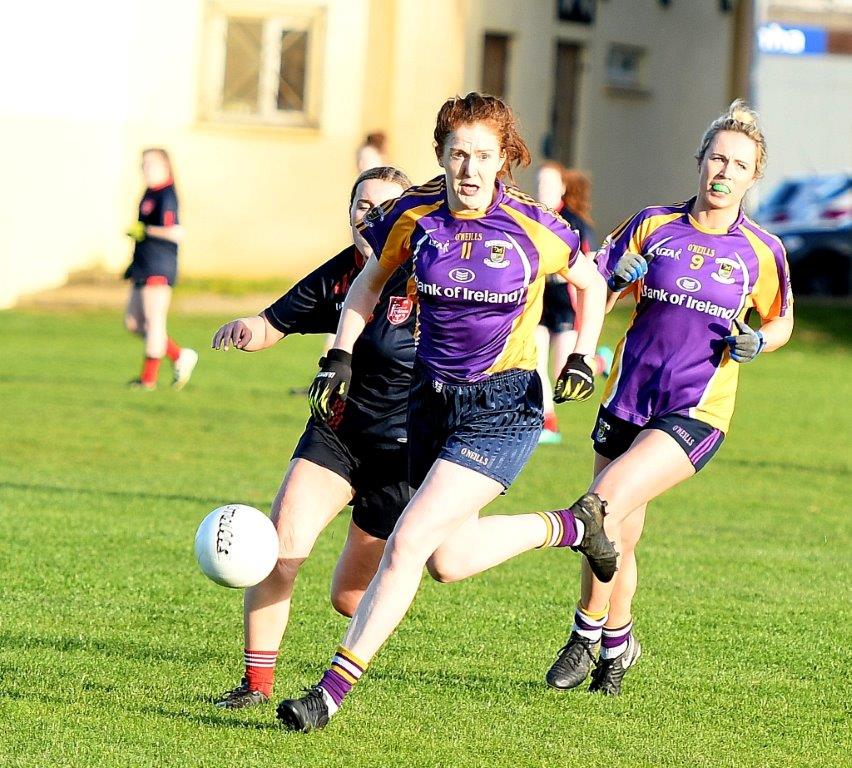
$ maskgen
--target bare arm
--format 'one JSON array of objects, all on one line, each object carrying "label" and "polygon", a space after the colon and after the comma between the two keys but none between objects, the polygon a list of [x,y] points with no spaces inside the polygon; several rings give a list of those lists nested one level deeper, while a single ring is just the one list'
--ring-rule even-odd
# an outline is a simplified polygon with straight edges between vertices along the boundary
[{"label": "bare arm", "polygon": [[759,329],[764,338],[765,342],[762,352],[771,352],[785,345],[790,339],[794,325],[793,309],[790,307],[785,315],[774,318],[762,325]]},{"label": "bare arm", "polygon": [[232,321],[219,328],[212,340],[212,348],[228,350],[230,346],[247,352],[258,351],[272,346],[283,338],[285,334],[273,327],[264,314],[255,316],[240,318]]},{"label": "bare arm", "polygon": [[378,260],[370,255],[372,251],[368,248],[367,261],[362,271],[353,282],[344,301],[333,347],[351,353],[355,342],[360,335],[374,310],[384,286],[396,268],[383,266]]},{"label": "bare arm", "polygon": [[561,273],[577,291],[577,302],[576,311],[579,330],[574,352],[584,355],[594,355],[602,327],[607,303],[607,292],[606,285],[591,258],[582,253],[571,268]]},{"label": "bare arm", "polygon": [[614,308],[618,301],[621,295],[622,291],[613,291],[607,287],[607,291],[605,311],[607,314]]},{"label": "bare arm", "polygon": [[177,224],[169,226],[146,225],[145,230],[146,235],[166,240],[178,244],[182,242],[185,232],[183,227]]}]

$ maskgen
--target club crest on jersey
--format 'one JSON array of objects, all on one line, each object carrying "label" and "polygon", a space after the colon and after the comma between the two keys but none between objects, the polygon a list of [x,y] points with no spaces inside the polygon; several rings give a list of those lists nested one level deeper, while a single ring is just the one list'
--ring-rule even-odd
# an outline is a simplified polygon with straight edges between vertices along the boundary
[{"label": "club crest on jersey", "polygon": [[449,276],[454,282],[461,283],[468,283],[474,280],[476,275],[473,271],[467,268],[459,268],[450,269]]},{"label": "club crest on jersey", "polygon": [[716,271],[710,274],[712,279],[719,283],[729,285],[734,283],[733,269],[741,270],[741,266],[737,261],[723,257],[719,257],[715,261],[718,266]]},{"label": "club crest on jersey", "polygon": [[391,296],[388,306],[387,313],[387,319],[393,325],[399,325],[407,321],[411,314],[414,304],[413,300],[407,296]]},{"label": "club crest on jersey", "polygon": [[483,260],[485,265],[492,268],[502,269],[508,267],[510,262],[506,255],[506,251],[513,248],[512,243],[500,240],[488,240],[485,245],[489,250],[489,256]]},{"label": "club crest on jersey", "polygon": [[147,216],[153,212],[155,205],[155,200],[147,198],[143,200],[143,201],[140,207],[140,211],[141,215]]},{"label": "club crest on jersey", "polygon": [[688,276],[684,276],[676,280],[676,283],[679,288],[689,293],[695,292],[701,289],[701,283],[696,279]]}]

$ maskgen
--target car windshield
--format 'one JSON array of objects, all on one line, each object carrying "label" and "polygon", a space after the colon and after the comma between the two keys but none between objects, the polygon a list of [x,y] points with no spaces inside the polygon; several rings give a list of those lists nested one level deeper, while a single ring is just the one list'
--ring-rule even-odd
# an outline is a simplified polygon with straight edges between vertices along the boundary
[{"label": "car windshield", "polygon": [[766,208],[784,206],[795,196],[802,186],[803,182],[799,181],[788,180],[780,183],[768,197],[764,204]]}]

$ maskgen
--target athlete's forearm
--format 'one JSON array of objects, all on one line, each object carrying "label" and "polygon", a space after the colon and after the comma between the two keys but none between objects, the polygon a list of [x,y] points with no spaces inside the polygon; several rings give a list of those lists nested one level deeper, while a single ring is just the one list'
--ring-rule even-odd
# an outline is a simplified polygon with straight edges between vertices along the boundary
[{"label": "athlete's forearm", "polygon": [[154,225],[146,225],[145,231],[147,236],[163,239],[178,244],[183,240],[184,232],[183,226],[175,225],[167,227]]},{"label": "athlete's forearm", "polygon": [[621,291],[613,291],[607,288],[607,294],[605,310],[607,314],[615,307],[621,295]]},{"label": "athlete's forearm", "polygon": [[765,343],[762,352],[771,352],[785,345],[791,336],[794,324],[792,308],[790,308],[785,316],[775,318],[762,325],[759,330],[763,336]]},{"label": "athlete's forearm", "polygon": [[[351,353],[355,343],[373,312],[378,301],[384,283],[373,269],[366,267],[352,283],[343,305],[333,347],[346,351]],[[375,264],[375,258],[367,264]]]},{"label": "athlete's forearm", "polygon": [[606,285],[602,277],[595,271],[585,287],[577,289],[578,305],[576,309],[578,324],[578,335],[574,352],[585,355],[594,355],[596,351],[598,342],[607,308],[607,292]]}]

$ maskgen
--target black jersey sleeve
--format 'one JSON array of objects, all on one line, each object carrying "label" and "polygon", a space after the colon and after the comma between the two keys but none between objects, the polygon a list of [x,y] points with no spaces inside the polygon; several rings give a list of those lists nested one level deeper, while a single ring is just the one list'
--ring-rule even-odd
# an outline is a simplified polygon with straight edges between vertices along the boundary
[{"label": "black jersey sleeve", "polygon": [[285,334],[332,333],[336,330],[343,302],[351,282],[360,270],[357,264],[355,247],[351,246],[329,260],[298,282],[285,294],[264,310],[264,315],[277,330]]},{"label": "black jersey sleeve", "polygon": [[178,211],[178,198],[174,186],[170,186],[162,190],[159,209],[160,225],[166,227],[173,226],[179,224]]}]

